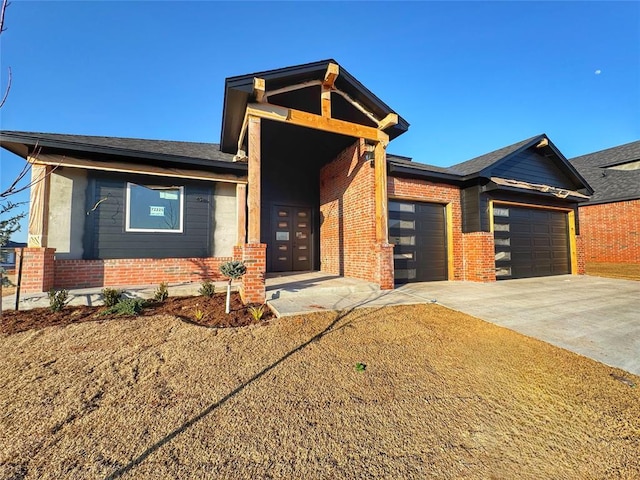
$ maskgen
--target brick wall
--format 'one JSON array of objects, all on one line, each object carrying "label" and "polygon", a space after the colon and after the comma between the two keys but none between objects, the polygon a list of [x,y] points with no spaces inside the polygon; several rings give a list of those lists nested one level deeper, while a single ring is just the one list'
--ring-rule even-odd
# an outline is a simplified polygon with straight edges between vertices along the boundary
[{"label": "brick wall", "polygon": [[[392,177],[388,177],[388,195],[390,199],[395,198],[403,198],[409,200],[450,204],[452,211],[453,255],[454,263],[453,268],[453,272],[449,272],[449,280],[463,280],[464,276],[462,246],[462,242],[460,190],[455,186],[416,179],[411,179]],[[493,251],[490,258],[493,262]]]},{"label": "brick wall", "polygon": [[244,303],[264,303],[266,298],[265,276],[266,268],[266,244],[244,244],[242,254],[242,260],[245,264],[247,270],[241,281],[240,290],[241,297]]},{"label": "brick wall", "polygon": [[163,282],[171,283],[198,282],[208,278],[214,281],[224,280],[219,270],[220,265],[233,259],[229,257],[210,257],[207,258],[124,259],[92,260],[55,260],[54,266],[50,272],[55,272],[53,282],[56,288],[77,288],[128,285],[148,285]]},{"label": "brick wall", "polygon": [[321,215],[320,238],[321,271],[374,282],[380,277],[377,271],[379,261],[375,246],[376,242],[374,172],[372,164],[364,159],[364,140],[359,140],[339,154],[333,161],[323,167],[320,172],[320,209]]},{"label": "brick wall", "polygon": [[[55,249],[51,248],[23,248],[22,253],[21,292],[26,293],[37,293],[49,290],[54,287],[54,259]],[[20,261],[21,249],[16,249],[16,264],[19,265]]]},{"label": "brick wall", "polygon": [[584,258],[587,263],[597,262],[618,263],[640,263],[640,199],[637,200],[579,207],[580,230],[584,251]]},{"label": "brick wall", "polygon": [[493,234],[488,232],[474,232],[462,235],[462,251],[460,256],[463,258],[464,268],[464,280],[480,282],[491,282],[496,281],[495,268],[495,251]]}]

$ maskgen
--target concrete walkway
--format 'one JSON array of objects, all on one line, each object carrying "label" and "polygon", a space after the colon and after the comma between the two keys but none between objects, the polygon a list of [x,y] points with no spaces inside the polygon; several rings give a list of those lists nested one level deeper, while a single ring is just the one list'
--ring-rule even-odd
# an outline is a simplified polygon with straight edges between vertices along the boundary
[{"label": "concrete walkway", "polygon": [[585,276],[559,276],[505,281],[487,284],[467,282],[436,282],[408,284],[391,291],[380,291],[366,282],[353,281],[344,289],[336,283],[326,289],[319,278],[314,287],[312,278],[302,276],[299,283],[268,290],[269,303],[282,315],[329,309],[337,310],[359,307],[435,302],[594,359],[603,363],[640,375],[640,282]]}]

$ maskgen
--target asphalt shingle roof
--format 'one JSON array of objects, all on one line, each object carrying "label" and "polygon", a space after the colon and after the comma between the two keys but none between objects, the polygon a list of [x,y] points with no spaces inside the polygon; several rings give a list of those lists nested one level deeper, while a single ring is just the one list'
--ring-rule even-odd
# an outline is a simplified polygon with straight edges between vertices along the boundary
[{"label": "asphalt shingle roof", "polygon": [[188,158],[229,162],[233,161],[233,155],[221,152],[218,144],[161,140],[115,137],[76,135],[13,131],[0,131],[0,137],[6,134],[31,138],[39,142],[52,141],[77,147],[84,146],[100,147],[104,149],[128,151],[132,153],[139,152]]},{"label": "asphalt shingle roof", "polygon": [[449,169],[450,173],[457,173],[461,175],[469,175],[477,173],[515,152],[526,145],[535,141],[536,139],[545,137],[543,135],[538,135],[533,137],[488,153],[458,164],[454,165]]},{"label": "asphalt shingle roof", "polygon": [[640,160],[640,140],[626,144],[581,156],[569,160],[579,172],[590,184],[594,188],[595,192],[588,203],[606,203],[640,198],[640,170],[618,170],[605,167],[609,166]]}]

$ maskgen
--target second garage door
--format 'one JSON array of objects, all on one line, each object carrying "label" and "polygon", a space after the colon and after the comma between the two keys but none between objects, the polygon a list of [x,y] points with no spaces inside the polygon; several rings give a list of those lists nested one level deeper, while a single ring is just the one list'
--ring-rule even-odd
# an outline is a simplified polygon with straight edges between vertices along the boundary
[{"label": "second garage door", "polygon": [[496,272],[496,279],[522,278],[566,274],[571,273],[569,243],[568,222],[567,213],[563,211],[532,208],[518,207],[497,204],[493,207]]},{"label": "second garage door", "polygon": [[389,242],[395,244],[394,251],[394,274],[396,283],[424,281],[447,280],[447,252],[446,221],[445,206],[441,204],[401,201],[389,201]]}]

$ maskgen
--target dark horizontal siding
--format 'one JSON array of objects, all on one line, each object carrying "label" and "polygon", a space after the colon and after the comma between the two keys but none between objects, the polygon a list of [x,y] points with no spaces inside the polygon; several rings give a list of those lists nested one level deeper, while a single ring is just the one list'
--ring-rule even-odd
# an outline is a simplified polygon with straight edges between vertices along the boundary
[{"label": "dark horizontal siding", "polygon": [[552,159],[531,150],[526,150],[514,156],[506,161],[498,164],[495,168],[491,170],[491,176],[512,179],[526,182],[553,186],[563,188],[572,189],[577,187],[572,181],[557,165]]},{"label": "dark horizontal siding", "polygon": [[[163,179],[140,176],[98,174],[91,178],[88,190],[88,213],[85,228],[85,258],[92,259],[135,258],[181,258],[210,256],[211,248],[212,202],[212,185],[205,182],[199,182],[180,179]],[[127,181],[134,183],[184,187],[183,233],[144,232],[128,232],[125,229],[126,186]]]}]

